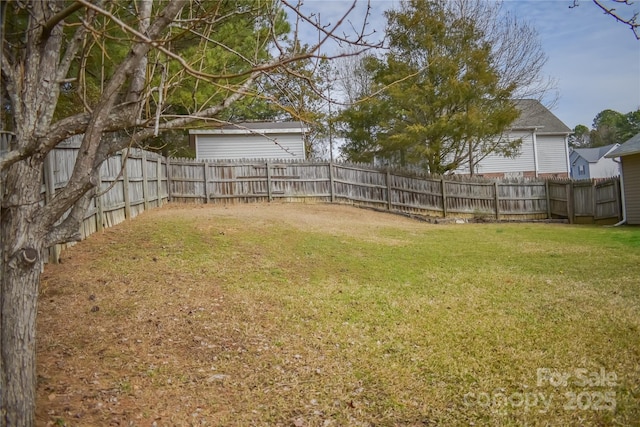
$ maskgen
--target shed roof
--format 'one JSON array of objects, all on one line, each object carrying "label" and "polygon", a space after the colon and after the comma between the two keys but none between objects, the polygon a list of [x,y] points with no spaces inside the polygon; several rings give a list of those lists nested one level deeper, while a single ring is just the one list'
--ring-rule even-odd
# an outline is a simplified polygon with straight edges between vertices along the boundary
[{"label": "shed roof", "polygon": [[295,133],[303,133],[307,132],[309,128],[304,122],[298,121],[292,121],[288,122],[250,122],[227,124],[217,128],[207,129],[190,129],[188,134],[250,134]]},{"label": "shed roof", "polygon": [[618,146],[618,144],[612,144],[607,146],[588,148],[577,148],[572,150],[579,155],[589,163],[595,163],[603,157],[608,153]]},{"label": "shed roof", "polygon": [[627,140],[615,150],[611,152],[606,155],[607,158],[617,157],[621,157],[640,153],[640,133]]},{"label": "shed roof", "polygon": [[533,99],[519,99],[514,101],[515,105],[520,111],[520,115],[513,123],[511,127],[514,130],[521,130],[534,128],[539,129],[539,134],[563,134],[567,135],[571,133],[571,129],[549,110],[537,100]]}]

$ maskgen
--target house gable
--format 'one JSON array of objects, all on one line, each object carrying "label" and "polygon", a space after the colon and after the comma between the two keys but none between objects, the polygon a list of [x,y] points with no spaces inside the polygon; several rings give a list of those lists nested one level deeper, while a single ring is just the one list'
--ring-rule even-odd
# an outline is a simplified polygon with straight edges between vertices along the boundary
[{"label": "house gable", "polygon": [[590,175],[589,162],[575,150],[570,152],[570,158],[571,172],[570,174],[571,178],[580,180],[581,179],[590,179]]},{"label": "house gable", "polygon": [[[512,158],[508,158],[494,153],[489,154],[475,165],[475,173],[491,177],[508,176],[539,177],[537,176],[568,177],[569,173],[569,158],[567,138],[571,131],[567,126],[537,100],[525,99],[513,101],[520,112],[520,117],[514,121],[511,127],[503,137],[510,140],[523,139],[518,155]],[[469,173],[468,165],[465,169],[460,168],[459,173]]]},{"label": "house gable", "polygon": [[603,147],[585,148],[577,148],[571,151],[570,155],[571,173],[571,177],[575,179],[592,179],[613,177],[619,175],[619,166],[611,159],[604,156],[619,147],[619,144],[612,144]]}]

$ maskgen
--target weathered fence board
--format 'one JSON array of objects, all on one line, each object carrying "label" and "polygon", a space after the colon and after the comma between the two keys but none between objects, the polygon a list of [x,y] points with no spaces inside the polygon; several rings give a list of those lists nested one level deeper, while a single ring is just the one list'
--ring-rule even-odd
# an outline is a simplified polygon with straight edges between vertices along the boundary
[{"label": "weathered fence board", "polygon": [[[168,193],[166,161],[163,157],[156,154],[137,149],[132,149],[128,151],[120,152],[104,161],[100,167],[99,182],[96,193],[86,214],[80,230],[83,239],[95,232],[115,225],[129,218],[133,218],[148,208],[161,206],[169,197]],[[79,141],[73,139],[53,149],[46,163],[51,170],[44,175],[45,188],[50,187],[51,192],[59,191],[66,186],[72,174],[79,147]],[[53,261],[57,260],[60,247],[50,249],[50,257]]]},{"label": "weathered fence board", "polygon": [[609,179],[605,180],[588,180],[574,181],[570,184],[573,192],[574,210],[574,215],[577,222],[584,222],[589,223],[610,220],[617,220],[621,218],[620,194],[619,183],[618,179]]},{"label": "weathered fence board", "polygon": [[[568,218],[572,222],[579,218],[614,218],[617,214],[614,208],[619,196],[615,196],[616,178],[594,186],[577,184],[571,181],[513,180],[496,180],[466,179],[459,177],[420,177],[399,174],[362,165],[320,162],[269,162],[260,160],[221,162],[197,162],[190,159],[172,159],[169,180],[173,182],[171,196],[173,200],[222,203],[237,202],[309,199],[340,202],[417,214],[446,217],[450,215],[502,219],[521,219]],[[602,187],[600,193],[593,190]]]},{"label": "weathered fence board", "polygon": [[[100,168],[97,193],[88,210],[81,228],[82,237],[132,218],[150,208],[162,206],[165,201],[200,203],[260,202],[279,199],[289,201],[306,200],[345,203],[413,214],[441,217],[451,216],[526,220],[548,218],[567,218],[571,222],[616,222],[621,218],[620,187],[618,178],[595,181],[543,180],[489,180],[448,177],[418,176],[361,165],[344,163],[254,160],[220,162],[167,158],[141,149],[131,149],[120,152],[103,162]],[[42,203],[47,203],[55,193],[67,185],[73,171],[80,141],[77,136],[54,148],[45,164]],[[6,150],[11,143],[10,135],[0,134],[0,146]],[[59,247],[52,250],[52,257],[56,259]]]}]

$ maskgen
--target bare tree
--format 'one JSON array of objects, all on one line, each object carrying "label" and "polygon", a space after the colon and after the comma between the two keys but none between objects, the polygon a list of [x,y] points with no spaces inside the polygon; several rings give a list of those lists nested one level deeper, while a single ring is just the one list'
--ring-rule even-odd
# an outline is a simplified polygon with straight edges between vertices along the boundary
[{"label": "bare tree", "polygon": [[[235,103],[248,96],[262,96],[256,90],[256,82],[276,69],[285,70],[299,60],[319,58],[319,48],[331,40],[367,48],[362,32],[346,37],[341,27],[346,15],[329,27],[302,12],[300,6],[284,0],[224,2],[220,0],[107,1],[97,0],[18,0],[2,2],[2,29],[0,64],[2,75],[2,123],[14,136],[6,152],[0,158],[1,197],[0,368],[0,426],[30,426],[34,424],[36,310],[43,257],[47,248],[56,244],[80,239],[79,228],[96,187],[99,167],[107,157],[127,146],[142,144],[147,138],[164,131],[183,128],[203,120],[220,120],[219,115]],[[69,182],[45,205],[40,203],[43,166],[47,154],[59,143],[72,135],[82,135],[81,147]],[[251,16],[255,38],[248,49],[220,39],[220,28],[227,22],[247,14]],[[166,101],[174,91],[189,83],[194,96],[209,91],[208,98],[192,103],[194,108],[180,110]],[[305,25],[318,33],[317,42],[303,52],[292,49]],[[217,68],[207,67],[206,53],[213,48],[225,53]],[[288,35],[278,29],[286,10],[291,16],[293,35]],[[105,138],[106,133],[126,133],[129,138]]]},{"label": "bare tree", "polygon": [[366,62],[369,56],[353,55],[353,51],[347,51],[345,56],[334,61],[332,69],[335,86],[338,95],[342,98],[346,104],[352,104],[369,93],[373,84],[371,72],[366,69]]},{"label": "bare tree", "polygon": [[513,97],[519,99],[531,98],[543,102],[550,108],[557,100],[557,86],[555,81],[544,74],[544,67],[547,61],[547,56],[544,52],[539,36],[535,28],[525,21],[504,10],[500,2],[488,2],[481,0],[456,0],[448,3],[456,15],[473,21],[484,36],[485,41],[491,46],[495,65],[499,71],[502,87],[514,86]]},{"label": "bare tree", "polygon": [[[614,5],[606,5],[604,1],[600,0],[593,0],[593,3],[607,15],[613,17],[616,21],[629,27],[632,31],[636,39],[640,41],[640,22],[638,22],[638,17],[640,16],[640,12],[636,9],[628,13],[629,7],[625,6],[633,6],[635,2],[630,0],[610,0]],[[572,8],[579,6],[580,0],[573,0],[572,4],[568,7]],[[624,7],[625,12],[619,11],[617,5]]]}]

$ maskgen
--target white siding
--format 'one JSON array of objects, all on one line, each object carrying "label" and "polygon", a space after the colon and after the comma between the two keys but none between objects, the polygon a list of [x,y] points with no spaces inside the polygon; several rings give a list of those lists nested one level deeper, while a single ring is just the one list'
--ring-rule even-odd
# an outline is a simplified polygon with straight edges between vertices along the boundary
[{"label": "white siding", "polygon": [[619,174],[619,165],[610,158],[602,158],[596,163],[592,163],[590,166],[590,178],[606,178],[620,175]]},{"label": "white siding", "polygon": [[527,171],[534,171],[535,167],[533,143],[532,133],[528,132],[514,132],[509,135],[511,140],[522,138],[522,143],[520,147],[520,154],[513,158],[508,158],[495,154],[491,154],[480,161],[476,168],[477,174],[500,173],[505,173],[510,174]]},{"label": "white siding", "polygon": [[567,156],[567,149],[564,136],[557,136],[537,135],[538,159],[539,173],[543,174],[556,173],[563,173],[568,174],[569,172],[567,168],[568,161]]},{"label": "white siding", "polygon": [[215,135],[198,134],[196,138],[196,158],[201,159],[223,160],[244,159],[275,159],[280,160],[305,159],[304,143],[300,134],[270,134],[268,138],[261,135]]}]

